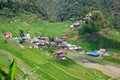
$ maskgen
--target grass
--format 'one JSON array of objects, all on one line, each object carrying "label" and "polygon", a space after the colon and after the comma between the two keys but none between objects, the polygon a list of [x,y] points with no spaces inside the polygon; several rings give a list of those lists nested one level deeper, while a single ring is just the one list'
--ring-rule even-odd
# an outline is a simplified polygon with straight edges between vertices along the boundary
[{"label": "grass", "polygon": [[[9,66],[8,63],[9,65],[9,60],[8,60],[6,55],[3,54],[0,54],[0,60],[1,58],[0,63],[0,64],[4,64],[0,66],[0,67],[5,66]],[[1,50],[0,52],[1,53]]]},{"label": "grass", "polygon": [[120,59],[113,58],[106,56],[104,56],[103,59],[107,61],[115,63],[120,64]]},{"label": "grass", "polygon": [[[108,79],[111,77],[107,77],[109,76],[103,74],[102,72],[92,69],[86,68],[82,66],[77,64],[70,59],[66,59],[68,60],[64,62],[62,62],[58,60],[54,57],[49,57],[52,56],[51,53],[49,53],[45,51],[40,51],[37,49],[23,49],[19,50],[18,48],[13,48],[15,47],[10,45],[13,45],[10,43],[13,43],[18,44],[15,42],[11,42],[6,45],[1,43],[0,46],[3,46],[2,49],[7,51],[11,53],[13,55],[25,62],[25,64],[29,66],[31,68],[36,67],[34,66],[39,66],[40,68],[40,70],[35,74],[41,75],[42,78],[49,80],[59,79],[66,80],[66,79],[73,80],[87,79],[88,80],[92,79],[96,80],[98,80],[96,79],[100,77],[104,79]],[[96,73],[97,73],[95,77],[91,76]]]},{"label": "grass", "polygon": [[[19,30],[23,30],[25,33],[29,32],[33,37],[42,35],[43,36],[59,36],[63,34],[64,35],[63,32],[65,31],[63,30],[69,29],[69,24],[70,26],[71,22],[63,22],[59,23],[61,22],[55,23],[50,23],[46,21],[40,20],[38,19],[34,20],[33,19],[31,23],[27,22],[29,21],[30,18],[31,20],[32,16],[28,16],[26,19],[21,20],[23,21],[17,20],[20,18],[16,19],[16,22],[11,22],[3,24],[1,22],[0,27],[1,27],[0,30],[3,32],[1,33],[5,33],[7,31],[11,31],[14,37],[15,35],[17,38],[19,31]],[[28,19],[29,20],[25,20],[27,19]]]},{"label": "grass", "polygon": [[[120,45],[119,47],[120,42],[114,41],[114,39],[107,39],[103,37],[98,39],[94,42],[87,41],[88,39],[87,40],[84,38],[77,39],[73,41],[74,40],[68,40],[69,43],[74,44],[78,46],[80,46],[84,49],[83,50],[87,51],[91,51],[93,48],[95,52],[96,51],[102,48],[106,49],[109,53],[116,54],[120,55],[120,49],[119,51]],[[120,63],[120,59],[116,59],[111,57],[104,57],[103,56],[104,60],[115,63],[120,64],[119,61]]]},{"label": "grass", "polygon": [[[33,49],[29,49],[28,46],[32,44],[26,43],[25,43],[22,45],[26,48],[21,48],[18,43],[12,40],[8,40],[8,44],[5,44],[3,43],[4,39],[3,34],[7,31],[13,32],[12,33],[14,37],[18,37],[19,30],[24,30],[25,33],[28,32],[30,33],[32,37],[39,36],[37,35],[48,36],[57,36],[64,35],[65,30],[68,30],[71,23],[69,22],[68,22],[50,23],[46,21],[38,20],[40,19],[35,20],[31,17],[33,16],[23,16],[20,18],[15,18],[16,21],[11,21],[8,23],[0,23],[0,46],[1,50],[3,50],[10,53],[11,54],[17,58],[21,60],[27,65],[24,66],[29,66],[30,69],[35,68],[33,67],[38,66],[39,68],[39,69],[35,74],[39,75],[41,80],[43,79],[50,80],[97,80],[100,78],[107,80],[112,78],[108,76],[97,70],[83,67],[83,66],[77,64],[72,60],[68,58],[67,59],[66,61],[61,61],[55,58],[52,54],[48,52],[43,50]],[[0,62],[1,65],[0,66],[3,67],[2,65],[6,66],[8,64],[6,62],[8,62],[6,56],[5,56],[1,54],[0,59],[1,62]],[[22,69],[18,69],[18,71],[22,77],[24,73],[20,70]],[[84,46],[88,44],[89,43],[82,43],[82,45],[78,43],[78,45]],[[75,43],[74,41],[70,41],[74,44]],[[0,53],[4,53],[5,52],[1,51]],[[4,61],[3,64],[2,61],[3,61]]]},{"label": "grass", "polygon": [[74,41],[70,39],[68,41],[69,43],[74,44],[78,46],[80,46],[84,49],[83,50],[87,51],[91,51],[92,50],[96,51],[102,48],[107,50],[107,51],[111,53],[120,55],[120,42],[116,41],[113,39],[108,38],[104,37],[101,37],[95,40],[96,41],[90,41],[87,37],[83,36],[85,37],[80,37],[79,39],[75,39]]}]

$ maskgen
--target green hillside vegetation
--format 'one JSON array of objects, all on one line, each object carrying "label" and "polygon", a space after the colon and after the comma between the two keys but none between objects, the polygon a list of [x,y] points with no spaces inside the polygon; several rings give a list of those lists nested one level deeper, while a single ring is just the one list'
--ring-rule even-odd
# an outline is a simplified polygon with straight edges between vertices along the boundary
[{"label": "green hillside vegetation", "polygon": [[[73,1],[69,0],[58,0],[60,1],[54,0],[43,0],[45,1],[39,0],[43,3],[41,3],[43,7],[45,7],[46,12],[50,14],[49,17],[50,19],[54,17],[54,19],[58,20],[59,21],[72,20],[70,19],[78,20],[82,19],[87,13],[92,11],[93,10],[99,10],[103,13],[105,13],[103,14],[108,17],[105,17],[108,19],[113,26],[114,27],[118,29],[120,28],[119,24],[120,20],[118,17],[120,12],[120,4],[119,6],[120,1],[118,0],[113,0],[115,1],[111,0],[71,0]],[[50,3],[48,8],[48,4],[45,4],[49,2],[50,2],[51,4]],[[51,5],[52,4],[54,5]],[[55,6],[57,7],[54,7]]]},{"label": "green hillside vegetation", "polygon": [[34,15],[26,15],[28,16],[24,15],[21,15],[21,16],[13,18],[13,20],[8,21],[11,23],[1,23],[1,29],[2,33],[3,33],[9,30],[10,31],[13,33],[13,36],[18,36],[19,30],[23,30],[26,34],[28,31],[31,35],[32,36],[34,37],[39,36],[57,36],[61,35],[64,31],[65,30],[69,29],[69,25],[72,23],[68,21],[69,22],[64,22],[58,23],[60,22],[56,23],[50,23],[46,21],[43,21],[38,18],[39,19],[34,19]]},{"label": "green hillside vegetation", "polygon": [[[93,49],[95,50],[99,50],[101,48],[107,49],[113,52],[114,53],[115,53],[119,54],[120,50],[119,52],[120,44],[120,32],[113,28],[109,21],[106,19],[102,12],[97,10],[97,12],[96,10],[92,11],[92,15],[91,19],[84,22],[84,20],[81,24],[79,28],[71,30],[70,32],[69,29],[67,33],[66,31],[66,35],[69,35],[67,36],[72,35],[70,36],[71,40],[69,40],[69,42],[74,44],[84,46],[83,48],[85,48],[85,50],[89,51]],[[72,38],[76,37],[75,38],[75,39]],[[77,36],[74,36],[75,35]]]},{"label": "green hillside vegetation", "polygon": [[[51,23],[37,19],[38,20],[31,20],[34,22],[30,23],[29,22],[30,17],[28,14],[27,18],[24,17],[24,19],[21,18],[16,18],[17,21],[17,19],[21,19],[16,22],[12,21],[9,23],[1,24],[0,35],[1,37],[0,42],[0,52],[2,56],[4,56],[6,57],[4,58],[0,58],[1,63],[0,64],[0,68],[4,71],[6,72],[7,71],[7,67],[5,70],[4,68],[10,64],[8,60],[12,61],[10,57],[10,56],[6,56],[7,55],[9,54],[13,57],[17,59],[17,64],[23,64],[25,65],[22,67],[19,65],[17,67],[16,79],[21,79],[24,75],[26,73],[30,71],[31,69],[36,67],[37,65],[39,68],[37,72],[36,71],[34,75],[30,77],[35,79],[35,77],[33,76],[36,76],[36,78],[41,79],[54,80],[58,79],[67,80],[65,79],[74,80],[86,79],[88,80],[92,79],[96,80],[101,79],[111,79],[110,77],[97,70],[86,68],[82,66],[77,64],[72,60],[68,58],[67,59],[66,61],[60,61],[53,56],[50,52],[42,50],[36,49],[30,49],[28,48],[30,44],[28,43],[24,43],[23,46],[25,47],[20,47],[19,43],[13,40],[8,40],[8,44],[4,44],[4,38],[3,36],[4,32],[9,31],[11,31],[12,32],[14,37],[18,37],[18,34],[19,30],[23,30],[28,32],[34,37],[38,35],[47,36],[52,36],[63,35],[64,30],[68,30],[71,24],[70,22],[52,23]],[[29,20],[28,21],[24,20],[25,19]],[[54,30],[54,32],[50,31],[53,30]],[[22,70],[25,68],[25,71]],[[29,31],[28,29],[29,27]],[[93,75],[94,73],[94,77]],[[113,80],[115,80],[114,78]]]},{"label": "green hillside vegetation", "polygon": [[26,14],[35,14],[37,15],[33,17],[38,17],[43,19],[47,19],[47,15],[45,11],[44,12],[44,7],[43,9],[40,5],[36,5],[34,1],[35,0],[0,0],[0,16],[4,16],[10,18],[10,19],[21,14],[21,13]]},{"label": "green hillside vegetation", "polygon": [[[98,71],[86,68],[85,68],[82,66],[76,64],[72,61],[68,59],[67,62],[61,62],[53,58],[55,57],[51,56],[50,54],[50,53],[42,51],[36,50],[37,49],[32,50],[28,49],[29,50],[22,50],[20,51],[11,49],[6,46],[2,49],[4,49],[9,52],[13,55],[24,61],[26,65],[27,65],[32,68],[36,67],[34,66],[39,66],[39,68],[40,68],[36,74],[37,74],[42,77],[39,78],[41,79],[45,79],[49,80],[60,79],[64,80],[68,79],[72,80],[87,79],[97,79],[101,78],[105,79],[109,79],[109,77]],[[96,76],[96,77],[91,75],[95,74]],[[51,57],[50,59],[50,55]],[[57,74],[59,75],[56,75]],[[62,76],[64,77],[61,77]]]},{"label": "green hillside vegetation", "polygon": [[69,0],[61,0],[62,9],[60,9],[60,11],[58,13],[58,19],[62,21],[67,20],[71,20],[69,19],[74,18],[74,20],[79,20],[83,18],[87,13],[92,11],[93,10],[99,10],[103,13],[105,14],[103,15],[107,16],[106,18],[108,19],[113,26],[114,27],[118,29],[120,28],[119,23],[120,18],[119,20],[118,17],[119,15],[120,17],[119,12],[120,14],[120,4],[119,6],[120,1],[118,0],[113,0],[115,1],[111,0],[71,0],[73,1]]},{"label": "green hillside vegetation", "polygon": [[114,28],[118,29],[120,28],[119,24],[120,20],[118,16],[120,16],[120,4],[119,6],[120,1],[118,0],[71,0],[73,1],[69,0],[38,0],[0,0],[0,15],[4,15],[9,17],[13,17],[20,14],[21,13],[27,14],[34,13],[39,17],[43,19],[47,19],[51,21],[64,21],[73,19],[75,20],[79,20],[83,18],[87,13],[92,11],[93,10],[100,10],[106,17],[112,25]]},{"label": "green hillside vegetation", "polygon": [[[42,78],[47,79],[53,79],[51,80],[58,79],[64,79],[62,80],[66,79],[64,80],[68,79],[77,80],[77,79],[79,80],[81,78],[85,79],[89,79],[94,78],[92,79],[101,78],[107,79],[110,78],[102,74],[101,72],[94,70],[90,70],[90,71],[89,73],[89,69],[88,69],[76,64],[72,61],[68,59],[67,62],[61,62],[57,60],[52,56],[50,54],[50,53],[44,51],[40,51],[35,49],[31,50],[32,49],[23,49],[19,50],[14,48],[14,50],[10,48],[13,48],[10,46],[13,46],[8,44],[8,46],[7,46],[3,44],[0,45],[5,46],[1,48],[4,50],[5,50],[11,54],[24,61],[26,65],[27,65],[32,68],[36,67],[34,66],[39,66],[40,68],[36,74],[40,75],[42,80]],[[90,74],[94,74],[93,73],[96,74],[96,77],[94,77]],[[101,77],[97,77],[98,74],[100,76],[101,74]],[[59,75],[57,75],[55,74],[59,73]],[[84,71],[81,70],[86,70]],[[63,77],[60,76],[65,76]],[[49,57],[51,56],[51,58]],[[93,72],[95,71],[95,73]],[[83,72],[85,73],[82,73]],[[82,75],[79,75],[80,74]]]},{"label": "green hillside vegetation", "polygon": [[[35,2],[37,5],[41,5],[43,7],[47,14],[50,21],[57,21],[58,19],[57,15],[59,14],[59,10],[63,7],[60,5],[62,3],[60,1],[62,0],[36,0],[36,2]],[[39,4],[39,3],[40,3],[41,4]]]},{"label": "green hillside vegetation", "polygon": [[[92,50],[96,51],[102,48],[106,49],[110,54],[116,55],[120,55],[120,25],[119,27],[120,21],[119,17],[120,15],[120,4],[119,6],[120,1],[118,0],[43,0],[0,0],[0,80],[6,80],[9,78],[10,80],[14,80],[14,78],[17,80],[30,80],[28,79],[35,80],[79,80],[118,80],[107,75],[100,71],[93,69],[84,67],[84,66],[77,64],[71,59],[70,58],[74,53],[78,55],[80,54],[74,51],[67,51],[72,55],[65,57],[68,59],[65,61],[61,61],[56,58],[51,52],[53,51],[51,50],[56,50],[56,48],[49,48],[45,49],[45,48],[32,49],[28,48],[33,45],[33,44],[26,42],[22,44],[19,44],[16,40],[12,39],[6,39],[4,36],[5,32],[11,32],[14,38],[19,37],[20,30],[21,32],[22,30],[25,34],[29,32],[32,38],[40,36],[49,37],[61,36],[64,35],[68,37],[67,42],[74,45],[81,46],[83,50],[87,52]],[[86,57],[85,55],[81,56],[77,59],[83,61],[81,60],[87,59],[94,63],[103,64],[112,63],[110,64],[116,63],[118,66],[120,63],[120,59],[113,58],[104,56],[98,59],[90,57]],[[80,21],[80,27],[74,29],[70,28],[70,27],[75,21]],[[92,13],[92,14],[91,18],[85,22],[83,18],[90,12]],[[6,44],[5,40],[7,40]],[[15,73],[15,78],[14,76]]]}]

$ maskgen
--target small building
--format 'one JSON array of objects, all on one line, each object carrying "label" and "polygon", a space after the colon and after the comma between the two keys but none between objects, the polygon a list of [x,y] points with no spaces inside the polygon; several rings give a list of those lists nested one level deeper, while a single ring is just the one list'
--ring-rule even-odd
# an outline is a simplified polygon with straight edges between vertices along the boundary
[{"label": "small building", "polygon": [[66,60],[65,56],[62,50],[59,50],[52,53],[60,60]]},{"label": "small building", "polygon": [[76,49],[76,51],[78,51],[82,52],[82,47],[78,46]]},{"label": "small building", "polygon": [[78,21],[76,22],[75,22],[69,27],[72,28],[76,28],[80,27],[80,22]]},{"label": "small building", "polygon": [[65,42],[60,43],[58,45],[58,49],[61,49],[68,50],[68,46],[66,45],[69,43]]},{"label": "small building", "polygon": [[12,33],[10,32],[5,32],[5,37],[8,38],[12,38]]},{"label": "small building", "polygon": [[100,53],[100,55],[104,55],[107,51],[105,49],[101,49],[96,52]]},{"label": "small building", "polygon": [[89,11],[88,16],[90,16],[91,18],[92,15],[91,11],[90,13]]},{"label": "small building", "polygon": [[67,38],[67,36],[61,36],[61,39],[66,40]]},{"label": "small building", "polygon": [[30,39],[31,37],[29,33],[28,33],[25,35],[26,39]]},{"label": "small building", "polygon": [[99,57],[101,55],[97,52],[88,52],[87,55],[95,57]]},{"label": "small building", "polygon": [[91,19],[92,15],[92,13],[90,12],[82,19],[86,22]]}]

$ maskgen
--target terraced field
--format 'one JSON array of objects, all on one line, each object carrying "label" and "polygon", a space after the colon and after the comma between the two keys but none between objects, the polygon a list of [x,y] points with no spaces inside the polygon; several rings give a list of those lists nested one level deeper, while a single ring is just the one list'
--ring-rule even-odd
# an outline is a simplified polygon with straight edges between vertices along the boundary
[{"label": "terraced field", "polygon": [[21,45],[17,42],[14,40],[8,40],[8,44],[4,44],[4,38],[3,33],[7,31],[11,31],[15,37],[18,36],[19,29],[26,30],[31,34],[33,34],[32,37],[36,36],[40,34],[47,36],[51,36],[62,35],[65,30],[69,28],[70,23],[69,22],[63,23],[49,23],[45,21],[41,22],[39,22],[37,21],[31,24],[30,24],[26,22],[13,22],[6,24],[1,24],[0,27],[0,68],[7,72],[8,72],[8,66],[9,66],[11,61],[15,58],[17,59],[18,66],[16,76],[17,80],[18,80],[22,79],[23,75],[31,70],[32,68],[39,67],[39,68],[36,73],[31,76],[31,80],[69,80],[110,80],[117,80],[112,78],[104,74],[100,71],[93,69],[84,67],[81,65],[77,64],[72,60],[68,58],[67,59],[66,61],[61,61],[55,58],[51,53],[44,50],[35,49],[31,49],[28,47],[32,44],[28,43],[24,43]]},{"label": "terraced field", "polygon": [[[107,77],[109,76],[103,74],[102,72],[95,70],[87,68],[84,67],[75,63],[70,59],[68,59],[65,61],[61,61],[57,60],[54,56],[50,55],[52,54],[45,51],[41,51],[37,49],[22,49],[18,46],[20,48],[16,49],[18,48],[11,49],[14,47],[8,44],[8,45],[1,44],[0,46],[2,46],[0,52],[2,57],[4,55],[4,57],[4,58],[2,58],[0,58],[1,59],[3,59],[0,61],[5,61],[6,59],[6,62],[1,62],[0,64],[8,62],[8,60],[12,60],[11,59],[9,55],[8,58],[5,58],[6,57],[5,55],[11,54],[11,57],[14,57],[18,59],[18,64],[19,64],[18,66],[19,70],[23,70],[23,68],[27,68],[24,70],[27,71],[35,67],[36,66],[40,67],[39,68],[39,69],[36,73],[36,74],[41,76],[41,79],[43,79],[43,78],[47,80],[54,80],[58,79],[63,80],[69,79],[70,80],[77,80],[84,79],[89,80],[93,79],[93,80],[97,79],[96,80],[101,78],[104,79],[108,79],[111,77]],[[20,67],[21,64],[25,64],[24,66]],[[22,75],[18,78],[22,78],[23,75]],[[14,42],[14,43],[18,44],[15,42]],[[19,61],[20,60],[22,61]]]}]

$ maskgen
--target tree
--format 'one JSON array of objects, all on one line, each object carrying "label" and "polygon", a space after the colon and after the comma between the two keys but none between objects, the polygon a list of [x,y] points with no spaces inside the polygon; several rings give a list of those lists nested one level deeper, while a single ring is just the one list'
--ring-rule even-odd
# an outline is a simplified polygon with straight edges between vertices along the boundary
[{"label": "tree", "polygon": [[96,32],[100,30],[95,26],[95,24],[93,20],[90,20],[86,23],[82,24],[80,28],[78,30],[79,34],[83,34]]},{"label": "tree", "polygon": [[81,28],[78,29],[80,35],[81,34],[90,33],[97,32],[101,30],[106,28],[110,28],[111,26],[111,25],[107,19],[107,17],[106,19],[102,12],[97,10],[98,11],[94,10],[96,11],[92,11],[92,16],[90,20],[88,20],[83,24],[82,24]]}]

